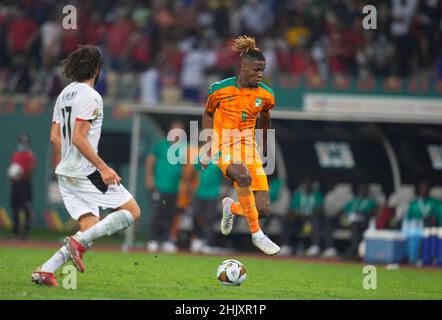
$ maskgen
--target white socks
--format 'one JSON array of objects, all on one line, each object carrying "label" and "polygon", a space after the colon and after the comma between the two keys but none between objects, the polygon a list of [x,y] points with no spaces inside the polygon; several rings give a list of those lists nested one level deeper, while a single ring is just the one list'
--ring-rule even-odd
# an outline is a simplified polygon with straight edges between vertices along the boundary
[{"label": "white socks", "polygon": [[104,235],[110,235],[125,229],[134,223],[133,215],[127,210],[122,209],[111,213],[105,218],[96,224],[79,235],[74,237],[78,241],[82,244],[85,245]]},{"label": "white socks", "polygon": [[[66,247],[67,246],[62,246],[47,262],[42,265],[41,270],[41,271],[53,273],[61,266],[69,260],[70,256],[69,252]],[[78,236],[83,232],[79,231],[73,236],[76,237]],[[92,245],[92,243],[88,243],[87,248],[89,250]]]},{"label": "white socks", "polygon": [[[111,235],[128,227],[134,223],[133,215],[127,210],[120,210],[111,213],[105,218],[90,228],[83,232],[77,232],[73,237],[88,249],[91,247],[93,240],[105,235]],[[42,265],[41,271],[54,273],[57,269],[69,260],[70,256],[69,252],[65,246],[62,246],[47,262]]]},{"label": "white socks", "polygon": [[41,270],[41,271],[53,273],[61,266],[68,261],[70,256],[69,252],[66,247],[67,246],[62,246],[47,262],[42,265]]},{"label": "white socks", "polygon": [[252,233],[252,237],[254,238],[258,238],[263,236],[264,234],[262,230],[260,228],[260,230],[254,233]]}]

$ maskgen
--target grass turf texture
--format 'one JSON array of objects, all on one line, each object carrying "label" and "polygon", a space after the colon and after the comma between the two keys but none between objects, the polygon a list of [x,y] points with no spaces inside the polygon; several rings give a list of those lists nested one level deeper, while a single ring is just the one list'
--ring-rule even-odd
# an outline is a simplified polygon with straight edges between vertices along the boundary
[{"label": "grass turf texture", "polygon": [[[226,256],[201,256],[180,254],[174,255],[160,254],[156,255],[139,252],[125,254],[117,252],[91,252],[85,256],[86,273],[78,273],[77,290],[63,290],[61,268],[57,275],[60,288],[51,288],[36,286],[30,282],[30,272],[53,254],[54,250],[44,249],[10,248],[0,247],[0,299],[162,299],[199,299],[276,299],[280,300],[295,299],[442,299],[442,270],[405,269],[393,270],[386,270],[384,266],[377,266],[377,290],[365,290],[362,286],[363,277],[362,264],[337,264],[276,259],[263,259],[240,255]],[[244,283],[238,287],[221,286],[216,278],[216,268],[226,258],[237,259],[245,264],[247,271],[247,277]]]}]

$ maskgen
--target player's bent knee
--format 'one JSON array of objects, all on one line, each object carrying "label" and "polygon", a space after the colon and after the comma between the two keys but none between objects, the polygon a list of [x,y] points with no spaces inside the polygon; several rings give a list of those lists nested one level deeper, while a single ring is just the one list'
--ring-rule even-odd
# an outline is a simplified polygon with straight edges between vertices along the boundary
[{"label": "player's bent knee", "polygon": [[81,215],[78,220],[79,230],[82,232],[86,231],[88,229],[94,225],[99,222],[99,218],[91,213],[87,213],[82,215]]},{"label": "player's bent knee", "polygon": [[120,209],[124,209],[130,212],[134,220],[136,220],[140,217],[141,213],[141,211],[137,203],[133,197],[131,200],[119,208]]},{"label": "player's bent knee", "polygon": [[248,172],[244,172],[246,173],[239,173],[237,179],[238,179],[237,182],[240,187],[246,187],[250,186],[252,181],[250,176]]},{"label": "player's bent knee", "polygon": [[137,203],[134,200],[134,204],[133,207],[130,211],[134,219],[135,220],[136,220],[140,217],[141,213],[141,211]]}]

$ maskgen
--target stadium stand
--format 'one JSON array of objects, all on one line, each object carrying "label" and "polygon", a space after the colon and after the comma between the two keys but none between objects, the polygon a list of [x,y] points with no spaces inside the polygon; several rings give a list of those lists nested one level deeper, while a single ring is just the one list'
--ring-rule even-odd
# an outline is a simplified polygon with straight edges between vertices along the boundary
[{"label": "stadium stand", "polygon": [[[92,1],[78,2],[78,13],[89,12],[88,16],[80,14],[78,30],[62,30],[59,12],[62,12],[63,1],[54,6],[52,1],[3,1],[0,7],[0,92],[46,94],[53,97],[62,87],[63,80],[54,68],[57,62],[82,43],[99,45],[108,58],[110,72],[106,75],[109,88],[107,94],[124,98],[139,98],[138,75],[146,70],[157,69],[165,101],[182,99],[180,87],[188,85],[182,74],[192,74],[200,78],[197,84],[201,92],[199,99],[203,101],[208,82],[214,77],[221,78],[230,75],[237,63],[237,58],[229,50],[231,36],[245,33],[254,35],[263,46],[267,61],[267,77],[279,74],[287,74],[295,77],[312,76],[312,85],[321,84],[323,79],[333,78],[336,85],[342,89],[349,85],[347,76],[353,76],[368,83],[378,77],[386,78],[385,87],[395,90],[402,86],[402,78],[419,75],[409,87],[419,90],[442,78],[441,31],[439,23],[442,10],[440,1],[395,0],[390,2],[376,1],[369,2],[378,8],[379,15],[375,32],[364,32],[361,28],[363,1],[321,0],[283,1],[265,0],[229,1],[225,0],[209,1],[188,0],[184,1],[137,1],[127,3]],[[193,59],[200,54],[211,59]],[[258,18],[265,14],[265,18],[254,24]]]}]

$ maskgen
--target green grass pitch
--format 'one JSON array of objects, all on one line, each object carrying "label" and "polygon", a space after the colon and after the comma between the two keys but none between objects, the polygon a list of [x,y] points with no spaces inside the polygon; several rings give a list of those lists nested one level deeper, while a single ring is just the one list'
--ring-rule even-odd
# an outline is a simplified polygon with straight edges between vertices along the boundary
[{"label": "green grass pitch", "polygon": [[[260,300],[269,299],[287,300],[298,299],[442,299],[442,270],[403,268],[396,270],[388,270],[383,266],[377,266],[377,290],[365,290],[362,285],[365,274],[362,273],[363,264],[346,264],[313,262],[275,258],[262,258],[242,255],[220,256],[208,256],[184,254],[169,255],[160,253],[156,255],[140,252],[128,253],[97,251],[88,253],[85,257],[86,272],[77,274],[77,289],[66,290],[62,287],[63,275],[60,271],[57,275],[60,288],[51,288],[36,286],[30,282],[30,272],[51,256],[54,251],[47,249],[10,248],[0,247],[0,299],[152,299],[156,300],[181,299],[199,300],[212,299],[256,299]],[[221,286],[216,278],[216,271],[218,264],[228,258],[238,259],[246,265],[247,277],[244,283],[238,287]]]}]

